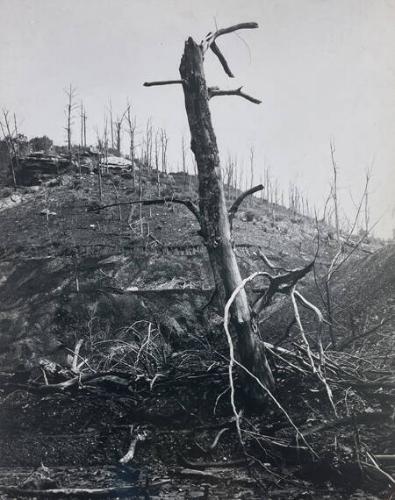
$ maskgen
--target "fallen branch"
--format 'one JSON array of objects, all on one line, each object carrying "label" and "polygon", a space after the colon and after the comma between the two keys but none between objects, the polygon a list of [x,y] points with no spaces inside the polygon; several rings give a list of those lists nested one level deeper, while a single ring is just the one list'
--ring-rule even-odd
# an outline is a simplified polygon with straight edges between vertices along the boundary
[{"label": "fallen branch", "polygon": [[[212,443],[209,447],[209,450],[212,451],[215,449],[218,444],[219,440],[224,433],[230,429],[227,427],[223,428],[216,434],[216,435]],[[227,387],[226,392],[228,389]]]},{"label": "fallen branch", "polygon": [[210,472],[194,469],[186,468],[184,469],[176,469],[176,474],[177,474],[184,477],[206,481],[213,482],[218,482],[223,481],[223,477],[217,475]]},{"label": "fallen branch", "polygon": [[[293,288],[291,292],[291,297],[294,308],[295,318],[301,333],[304,342],[306,346],[307,353],[313,369],[313,373],[316,373],[319,379],[324,386],[335,416],[337,416],[337,411],[334,403],[332,390],[322,370],[325,360],[324,352],[322,344],[322,326],[324,319],[321,311],[301,294]],[[300,301],[302,305],[314,312],[319,323],[317,333],[320,358],[319,359],[319,365],[315,366],[309,344],[301,322],[297,305],[296,300]]]},{"label": "fallen branch", "polygon": [[[376,461],[372,455],[367,451],[366,452],[368,457],[371,461],[373,465],[373,467],[385,477],[387,478],[392,485],[395,485],[395,479],[388,473],[381,468]],[[365,464],[368,465],[370,464]]]},{"label": "fallen branch", "polygon": [[145,441],[146,439],[146,433],[144,432],[139,432],[139,426],[137,426],[135,433],[134,430],[134,425],[130,425],[130,433],[132,437],[132,438],[128,451],[119,461],[120,463],[124,464],[128,463],[133,460],[135,453],[136,447],[138,442]]},{"label": "fallen branch", "polygon": [[108,372],[96,373],[92,374],[82,373],[70,379],[60,383],[44,385],[35,383],[27,384],[7,383],[6,385],[17,388],[26,390],[35,393],[52,393],[66,390],[78,385],[82,387],[84,383],[96,384],[104,382],[109,382],[119,386],[128,387],[132,379],[132,373],[122,372],[110,371]]},{"label": "fallen branch", "polygon": [[169,483],[169,479],[150,483],[145,486],[126,486],[103,488],[70,488],[48,489],[26,489],[10,486],[0,486],[0,491],[14,497],[12,498],[28,497],[61,498],[106,498],[127,497],[145,495],[154,491]]},{"label": "fallen branch", "polygon": [[256,480],[249,477],[241,478],[243,477],[224,477],[220,475],[215,474],[211,472],[198,470],[194,469],[184,468],[186,469],[178,469],[174,472],[181,476],[188,478],[201,480],[211,482],[218,482],[222,483],[225,481],[230,481],[237,484],[250,485],[256,485]]},{"label": "fallen branch", "polygon": [[[76,344],[73,355],[72,367],[72,371],[75,373],[77,373],[81,370],[78,369],[80,368],[78,363],[79,355],[80,350],[83,343],[83,339],[79,339]],[[82,362],[82,366],[84,363],[85,362]]]},{"label": "fallen branch", "polygon": [[355,423],[360,424],[370,424],[368,423],[376,424],[378,420],[385,420],[391,417],[391,412],[371,412],[369,413],[363,413],[337,418],[330,421],[305,430],[303,433],[305,437],[309,436],[316,433],[320,433],[323,431],[337,427]]},{"label": "fallen branch", "polygon": [[313,373],[316,373],[316,369],[312,355],[309,343],[305,334],[304,330],[297,305],[295,295],[295,288],[293,287],[290,294],[291,299],[294,311],[294,315],[301,334],[301,336],[307,352],[307,355],[309,359]]},{"label": "fallen branch", "polygon": [[[249,282],[258,276],[269,276],[273,279],[267,272],[255,272],[243,280],[241,284],[235,289],[225,306],[224,313],[224,327],[229,347],[229,360],[228,369],[229,383],[231,390],[231,404],[235,420],[236,427],[241,444],[243,444],[242,433],[240,423],[240,414],[237,412],[235,400],[235,389],[233,377],[233,369],[234,365],[238,366],[248,374],[263,390],[271,399],[278,408],[284,415],[294,429],[296,433],[306,445],[313,455],[318,456],[307,442],[305,438],[288,413],[271,391],[255,375],[242,364],[235,359],[234,354],[234,347],[232,337],[229,330],[229,322],[230,308],[236,297],[245,286]],[[293,276],[299,275],[301,270],[295,270]],[[308,266],[309,268],[312,264]]]},{"label": "fallen branch", "polygon": [[224,462],[216,462],[212,461],[202,462],[194,462],[187,460],[181,453],[178,457],[180,462],[182,465],[191,469],[199,469],[197,470],[208,468],[224,468],[231,467],[247,465],[245,464],[247,463],[246,459],[241,459]]}]

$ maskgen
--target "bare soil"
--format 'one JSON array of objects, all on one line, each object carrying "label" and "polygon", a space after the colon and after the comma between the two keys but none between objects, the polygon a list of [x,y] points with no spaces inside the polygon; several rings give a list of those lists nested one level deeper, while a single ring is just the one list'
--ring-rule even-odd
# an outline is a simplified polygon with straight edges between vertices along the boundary
[{"label": "bare soil", "polygon": [[[213,286],[208,263],[195,220],[185,209],[170,204],[141,210],[126,205],[99,212],[91,211],[98,202],[96,178],[90,175],[60,177],[56,186],[24,189],[15,205],[0,204],[2,239],[0,269],[0,486],[40,489],[48,480],[58,487],[112,488],[139,484],[146,492],[128,498],[206,499],[315,498],[390,498],[389,482],[373,467],[367,472],[358,463],[365,448],[378,455],[395,455],[392,413],[394,397],[393,386],[385,384],[369,389],[334,383],[333,390],[340,417],[372,413],[373,417],[354,424],[311,432],[308,442],[312,451],[299,441],[283,412],[268,397],[267,408],[259,412],[247,407],[243,414],[244,444],[240,443],[230,402],[227,366],[228,349],[223,337],[221,312],[210,304]],[[370,361],[381,374],[393,370],[394,249],[373,241],[360,247],[333,282],[338,334],[341,340],[379,326],[373,334],[352,343],[342,355],[328,350],[329,359],[343,368],[353,364],[352,374],[366,372],[365,353],[373,351]],[[316,253],[315,222],[254,199],[235,222],[235,243],[244,276],[262,267],[259,250],[278,265],[291,267],[308,264]],[[278,383],[276,396],[300,430],[307,432],[335,418],[325,392],[317,377],[296,371],[281,360],[272,358]],[[78,383],[66,390],[42,390],[42,386],[71,379],[70,360],[78,340],[83,339],[81,351],[82,373],[107,372],[118,378]],[[105,177],[103,204],[137,198],[128,178]],[[317,262],[317,274],[323,273],[338,249],[329,228],[321,223],[321,244]],[[280,303],[276,315],[264,326],[265,340],[275,341],[284,331],[288,311]],[[135,457],[130,464],[120,464],[136,432],[146,438],[137,444]],[[163,193],[181,191],[183,196],[195,197],[194,190],[169,183],[163,183]],[[312,275],[301,287],[309,298],[319,302]],[[236,373],[237,408],[245,407],[242,394],[243,377]],[[42,360],[65,369],[44,375]],[[300,340],[295,329],[283,345],[289,347]],[[314,338],[314,322],[306,313],[307,334]],[[157,196],[154,186],[146,179],[146,196]],[[169,480],[155,491],[148,486],[158,480]]]}]

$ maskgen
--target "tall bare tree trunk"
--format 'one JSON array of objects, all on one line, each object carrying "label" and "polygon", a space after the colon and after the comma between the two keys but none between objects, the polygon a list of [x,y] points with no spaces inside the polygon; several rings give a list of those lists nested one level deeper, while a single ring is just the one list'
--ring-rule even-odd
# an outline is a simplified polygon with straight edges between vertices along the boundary
[{"label": "tall bare tree trunk", "polygon": [[[221,290],[225,299],[229,298],[233,291],[241,284],[242,280],[231,240],[231,230],[225,200],[218,148],[209,108],[210,91],[207,87],[204,73],[202,48],[190,37],[186,43],[180,66],[180,73],[182,78],[186,109],[191,135],[191,147],[197,161],[199,185],[199,208],[201,216],[202,229],[217,289]],[[235,299],[231,316],[231,325],[237,336],[240,361],[263,382],[270,388],[275,384],[266,356],[264,346],[258,339],[257,330],[251,315],[246,293],[243,288]],[[250,380],[247,392],[257,404],[263,402],[263,394],[254,382]]]},{"label": "tall bare tree trunk", "polygon": [[72,152],[72,145],[71,141],[72,137],[72,132],[73,112],[75,108],[75,102],[74,104],[75,94],[75,90],[71,84],[70,84],[68,89],[65,92],[67,96],[66,115],[66,126],[65,128],[67,136],[67,149],[71,162]]},{"label": "tall bare tree trunk", "polygon": [[131,108],[129,103],[126,110],[126,118],[128,127],[129,139],[130,140],[129,145],[129,154],[131,163],[132,179],[132,187],[135,188],[136,183],[135,160],[135,139],[136,121],[135,117],[132,121],[131,114]]},{"label": "tall bare tree trunk", "polygon": [[335,147],[334,142],[330,141],[330,147],[332,166],[333,171],[332,192],[332,196],[334,205],[335,225],[337,242],[339,243],[340,239],[339,215],[338,188],[337,183],[338,169],[337,164],[335,158]]}]

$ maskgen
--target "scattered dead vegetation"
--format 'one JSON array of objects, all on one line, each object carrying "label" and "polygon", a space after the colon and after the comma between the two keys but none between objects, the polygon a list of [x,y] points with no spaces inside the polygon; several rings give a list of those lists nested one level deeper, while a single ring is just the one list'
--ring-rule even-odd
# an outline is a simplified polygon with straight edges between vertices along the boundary
[{"label": "scattered dead vegetation", "polygon": [[[212,300],[212,284],[194,220],[187,212],[170,204],[143,213],[151,229],[141,236],[138,224],[129,226],[130,209],[124,209],[120,220],[117,206],[99,215],[88,210],[95,192],[95,180],[88,175],[78,177],[78,187],[70,189],[76,179],[67,176],[57,185],[30,191],[18,206],[3,211],[2,225],[9,241],[3,249],[1,288],[3,345],[2,366],[7,358],[12,363],[1,372],[0,431],[2,491],[9,496],[33,495],[77,496],[148,495],[166,498],[298,498],[347,498],[388,497],[393,486],[394,459],[393,420],[394,383],[393,374],[393,247],[370,254],[357,251],[333,282],[335,330],[340,341],[334,350],[324,321],[322,352],[317,341],[317,322],[313,314],[301,306],[300,317],[310,352],[294,324],[284,336],[293,312],[292,303],[286,313],[277,299],[262,327],[262,336],[277,384],[275,392],[265,400],[265,408],[259,413],[247,405],[241,390],[246,376],[240,367],[233,372],[236,418],[230,402],[229,349],[223,334],[223,313]],[[254,207],[261,219],[243,223],[244,213],[233,221],[236,246],[244,277],[266,266],[262,254],[276,269],[302,267],[312,261],[316,249],[314,220],[290,224],[285,210],[272,226],[272,213],[256,200]],[[322,242],[315,266],[319,280],[338,249],[330,239]],[[314,279],[307,275],[300,291],[309,301],[314,293]],[[114,191],[104,178],[104,203],[114,203]],[[255,298],[265,285],[258,282],[247,290]],[[317,373],[318,366],[330,388],[333,406],[328,397],[328,391]],[[58,215],[46,218],[39,214],[44,208]],[[120,199],[133,195],[120,188]],[[128,463],[118,462],[132,450]],[[16,367],[15,359],[30,361]],[[134,243],[126,249],[123,237]],[[158,242],[170,248],[166,253]],[[198,249],[188,253],[188,245]]]}]

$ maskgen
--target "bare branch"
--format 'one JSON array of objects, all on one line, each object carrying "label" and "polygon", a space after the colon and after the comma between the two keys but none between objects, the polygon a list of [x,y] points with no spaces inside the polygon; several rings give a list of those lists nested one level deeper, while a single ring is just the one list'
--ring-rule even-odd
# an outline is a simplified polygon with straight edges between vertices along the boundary
[{"label": "bare branch", "polygon": [[213,32],[208,33],[204,40],[202,41],[200,46],[202,50],[203,54],[210,48],[213,52],[218,58],[225,72],[229,77],[233,78],[234,76],[230,69],[228,64],[225,58],[216,43],[215,40],[220,36],[234,32],[241,29],[253,29],[258,28],[258,24],[254,22],[248,22],[244,23],[240,23],[226,28],[220,29],[212,33]]},{"label": "bare branch", "polygon": [[237,88],[239,89],[229,90],[219,90],[218,87],[209,87],[208,91],[210,100],[212,97],[221,96],[229,96],[233,95],[241,97],[255,104],[261,104],[262,101],[259,100],[241,91],[242,87]]},{"label": "bare branch", "polygon": [[206,51],[214,41],[220,36],[231,33],[238,30],[243,29],[255,29],[259,27],[257,22],[246,22],[245,23],[241,23],[225,28],[220,29],[213,33],[209,32],[202,44],[206,44]]},{"label": "bare branch", "polygon": [[229,77],[234,78],[234,76],[231,70],[230,69],[228,64],[225,58],[215,41],[211,42],[210,47],[213,52],[218,58],[225,72]]},{"label": "bare branch", "polygon": [[246,197],[264,189],[264,186],[261,184],[257,185],[244,192],[238,197],[232,205],[228,212],[229,220],[231,226],[235,215],[237,212],[241,204],[244,200]]},{"label": "bare branch", "polygon": [[184,83],[183,80],[166,80],[162,81],[158,81],[148,82],[144,82],[143,86],[147,87],[156,86],[161,86],[175,84],[182,84]]}]

